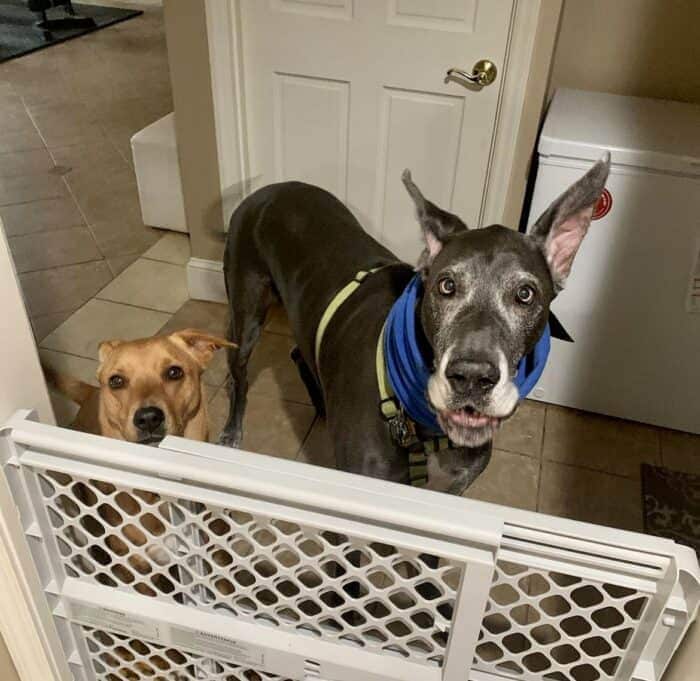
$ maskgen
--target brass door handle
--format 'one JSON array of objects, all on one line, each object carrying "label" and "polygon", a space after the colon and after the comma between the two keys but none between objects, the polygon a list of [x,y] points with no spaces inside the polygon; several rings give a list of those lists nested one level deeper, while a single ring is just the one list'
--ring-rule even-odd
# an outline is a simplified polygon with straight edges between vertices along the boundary
[{"label": "brass door handle", "polygon": [[454,67],[448,70],[446,76],[446,80],[453,78],[464,80],[471,84],[481,87],[487,86],[494,82],[497,74],[497,68],[494,63],[487,59],[483,59],[475,62],[471,74],[465,71]]}]

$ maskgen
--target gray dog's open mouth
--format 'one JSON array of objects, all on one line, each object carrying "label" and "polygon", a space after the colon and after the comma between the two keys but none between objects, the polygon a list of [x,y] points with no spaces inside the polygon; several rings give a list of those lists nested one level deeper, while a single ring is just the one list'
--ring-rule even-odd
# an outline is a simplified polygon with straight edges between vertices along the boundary
[{"label": "gray dog's open mouth", "polygon": [[507,417],[500,417],[490,416],[470,407],[465,407],[458,409],[438,410],[438,421],[452,442],[459,446],[475,447],[483,445],[493,438],[500,425]]},{"label": "gray dog's open mouth", "polygon": [[447,421],[452,424],[459,427],[472,428],[497,427],[503,419],[484,414],[471,407],[464,407],[457,410],[445,410],[440,412],[441,416]]}]

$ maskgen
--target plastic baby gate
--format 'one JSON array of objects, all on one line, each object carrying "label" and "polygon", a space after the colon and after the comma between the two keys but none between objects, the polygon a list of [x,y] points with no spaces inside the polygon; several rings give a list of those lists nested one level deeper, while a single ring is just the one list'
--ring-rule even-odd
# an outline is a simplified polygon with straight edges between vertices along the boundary
[{"label": "plastic baby gate", "polygon": [[501,679],[536,681],[658,680],[696,613],[700,592],[700,573],[694,552],[667,540],[448,496],[321,468],[171,437],[154,449],[39,424],[22,411],[6,425],[0,441],[5,479],[14,498],[44,593],[34,594],[39,607],[49,608],[75,681],[205,680],[454,681]]}]

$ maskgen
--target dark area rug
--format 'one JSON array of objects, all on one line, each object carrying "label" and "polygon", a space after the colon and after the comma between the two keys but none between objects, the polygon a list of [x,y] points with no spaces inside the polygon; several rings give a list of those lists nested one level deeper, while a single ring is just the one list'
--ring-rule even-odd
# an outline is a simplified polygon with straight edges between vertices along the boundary
[{"label": "dark area rug", "polygon": [[[39,16],[29,10],[24,0],[0,0],[0,63],[79,36],[140,15],[142,11],[101,6],[72,4],[77,15],[94,19],[95,25],[78,27],[63,26],[46,32],[34,26]],[[62,8],[58,7],[47,10],[47,18],[52,19],[62,19],[68,16]]]},{"label": "dark area rug", "polygon": [[642,485],[644,516],[644,526],[647,533],[671,539],[679,543],[692,547],[700,558],[700,476],[673,471],[665,468],[643,464],[642,469]]}]

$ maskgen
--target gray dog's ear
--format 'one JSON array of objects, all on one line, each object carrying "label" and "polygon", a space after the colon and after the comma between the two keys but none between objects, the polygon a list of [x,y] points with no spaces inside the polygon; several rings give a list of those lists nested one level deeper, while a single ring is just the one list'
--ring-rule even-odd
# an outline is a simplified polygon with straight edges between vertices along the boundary
[{"label": "gray dog's ear", "polygon": [[443,210],[425,198],[412,179],[410,169],[405,169],[402,174],[402,180],[415,205],[417,217],[421,226],[426,246],[419,259],[417,269],[421,270],[429,266],[440,251],[445,241],[457,232],[468,229],[465,223],[459,218],[453,214]]},{"label": "gray dog's ear", "polygon": [[540,217],[530,230],[530,235],[538,242],[544,253],[557,291],[562,289],[570,272],[576,254],[588,230],[595,206],[603,191],[610,169],[610,155],[607,151],[603,156],[583,177],[570,187],[557,199],[549,207]]}]

